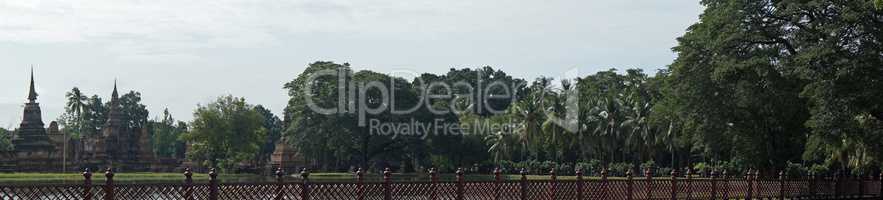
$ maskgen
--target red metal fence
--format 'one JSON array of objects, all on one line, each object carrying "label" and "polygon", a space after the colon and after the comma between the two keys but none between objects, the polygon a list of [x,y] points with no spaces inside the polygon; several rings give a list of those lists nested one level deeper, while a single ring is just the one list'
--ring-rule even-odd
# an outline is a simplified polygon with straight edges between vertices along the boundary
[{"label": "red metal fence", "polygon": [[462,170],[457,170],[455,181],[439,181],[436,170],[430,170],[430,181],[395,182],[391,180],[392,174],[386,169],[382,181],[364,181],[362,171],[356,172],[354,181],[348,182],[310,182],[308,172],[301,171],[301,181],[285,182],[282,171],[277,171],[277,181],[268,183],[219,183],[216,171],[210,170],[208,183],[193,183],[191,171],[185,171],[183,183],[141,184],[114,184],[113,171],[105,171],[106,183],[96,185],[91,182],[92,173],[86,170],[82,184],[28,185],[5,185],[0,182],[0,199],[77,199],[96,200],[127,199],[183,199],[187,200],[206,199],[210,200],[225,199],[324,200],[328,199],[385,200],[399,199],[408,200],[463,200],[467,199],[488,200],[617,199],[635,200],[644,199],[881,199],[881,179],[864,176],[844,177],[815,177],[787,178],[780,173],[778,177],[762,177],[754,170],[740,177],[730,176],[725,172],[719,175],[713,171],[709,177],[698,178],[689,171],[683,176],[674,171],[670,177],[651,177],[649,170],[644,177],[633,177],[629,171],[624,178],[608,178],[606,170],[602,171],[600,179],[584,179],[583,174],[577,170],[575,180],[559,180],[554,171],[550,172],[547,180],[528,180],[526,171],[522,171],[520,180],[503,180],[500,170],[495,170],[495,181],[466,181]]}]

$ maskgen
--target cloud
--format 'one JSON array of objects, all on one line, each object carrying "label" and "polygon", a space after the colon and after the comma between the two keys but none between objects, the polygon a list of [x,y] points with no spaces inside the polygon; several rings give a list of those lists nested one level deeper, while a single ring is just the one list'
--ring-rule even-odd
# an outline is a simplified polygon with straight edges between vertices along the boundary
[{"label": "cloud", "polygon": [[199,0],[185,1],[163,0],[150,1],[136,0],[59,1],[52,0],[13,0],[0,2],[0,42],[33,43],[84,43],[100,46],[124,59],[167,58],[193,59],[201,49],[222,48],[244,48],[274,44],[293,34],[344,33],[367,37],[431,39],[447,35],[482,33],[487,34],[543,34],[561,32],[578,34],[590,31],[603,33],[644,21],[640,19],[643,13],[659,12],[647,8],[665,6],[671,3],[620,1],[498,1],[362,0],[297,0],[289,1],[275,0],[263,1],[241,0]]}]

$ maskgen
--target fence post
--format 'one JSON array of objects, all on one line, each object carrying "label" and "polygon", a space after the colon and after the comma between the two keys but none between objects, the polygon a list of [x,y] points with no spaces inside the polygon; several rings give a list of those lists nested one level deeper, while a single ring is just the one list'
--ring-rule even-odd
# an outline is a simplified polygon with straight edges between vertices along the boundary
[{"label": "fence post", "polygon": [[747,188],[746,197],[747,200],[753,199],[753,190],[752,171],[753,170],[749,169],[748,170],[746,173],[745,178],[748,184]]},{"label": "fence post", "polygon": [[686,178],[685,190],[687,190],[687,197],[686,197],[688,200],[693,198],[692,178],[692,177],[694,174],[694,173],[691,168],[687,168],[686,175],[685,180]]},{"label": "fence post", "polygon": [[280,167],[281,168],[277,168],[276,172],[275,172],[277,188],[276,189],[276,194],[274,199],[277,200],[282,200],[284,195],[284,172],[282,168]]},{"label": "fence post", "polygon": [[495,189],[494,194],[494,200],[498,200],[500,198],[501,188],[501,184],[502,180],[501,173],[502,173],[500,168],[498,167],[496,168],[495,168],[493,172],[495,177],[495,181],[494,186]]},{"label": "fence post", "polygon": [[646,184],[645,186],[646,190],[646,195],[645,199],[649,199],[648,200],[652,198],[653,182],[652,180],[653,176],[653,175],[651,170],[650,167],[646,168],[645,167],[644,173]]},{"label": "fence post", "polygon": [[834,197],[836,198],[840,198],[842,197],[841,188],[842,184],[841,183],[842,175],[841,177],[840,171],[838,171],[834,173],[834,177],[833,180],[835,185],[834,188]]},{"label": "fence post", "polygon": [[185,168],[184,174],[185,178],[184,183],[184,199],[187,200],[192,200],[192,183],[193,185],[192,177],[192,173],[190,168],[188,167],[189,168]]},{"label": "fence post", "polygon": [[865,188],[865,183],[864,185],[865,179],[865,177],[863,173],[859,173],[856,178],[856,179],[858,182],[859,187],[858,188],[858,198],[864,198]]},{"label": "fence post", "polygon": [[550,200],[554,200],[556,199],[557,181],[557,177],[555,169],[554,168],[550,170],[550,179],[551,177],[549,198]]},{"label": "fence post", "polygon": [[577,199],[580,200],[584,200],[584,185],[583,174],[582,170],[578,168],[576,171],[576,176],[577,184],[576,182],[577,192]]},{"label": "fence post", "polygon": [[456,172],[457,185],[456,194],[456,200],[463,200],[465,191],[464,190],[464,181],[465,181],[463,176],[464,174],[464,172],[462,168],[458,168],[458,169]]},{"label": "fence post", "polygon": [[302,168],[300,174],[302,178],[302,183],[301,200],[309,200],[310,196],[309,176],[309,172],[306,168]]},{"label": "fence post", "polygon": [[671,198],[669,199],[674,200],[678,199],[677,198],[678,189],[677,184],[677,178],[679,174],[677,170],[678,169],[672,169],[671,174],[670,172],[671,178]]},{"label": "fence post", "polygon": [[84,178],[83,192],[83,196],[84,200],[91,200],[93,195],[91,191],[92,187],[92,182],[91,178],[92,174],[91,170],[87,167],[82,174]]},{"label": "fence post", "polygon": [[[859,181],[859,184],[857,185],[861,186],[861,179],[859,179],[858,175],[854,174],[849,175],[851,176],[846,177],[846,187],[849,188],[853,186],[852,182]],[[847,193],[846,197],[847,196],[851,196],[849,197],[857,198],[857,193],[853,192],[853,190],[848,190],[843,192]],[[858,188],[861,189],[861,187]]]},{"label": "fence post", "polygon": [[209,200],[216,200],[218,199],[219,191],[219,187],[217,177],[218,176],[217,172],[215,168],[211,168],[208,175],[209,175]]},{"label": "fence post", "polygon": [[878,186],[879,191],[878,192],[878,196],[880,200],[883,200],[883,172],[882,170],[878,177],[878,181],[879,187]]},{"label": "fence post", "polygon": [[430,174],[431,183],[430,188],[430,200],[436,200],[437,198],[437,188],[438,178],[437,169],[435,168],[431,168],[429,172]]},{"label": "fence post", "polygon": [[721,175],[721,177],[723,181],[723,186],[721,187],[723,191],[722,192],[722,198],[720,199],[729,199],[729,177],[728,170],[726,169],[724,169]]},{"label": "fence post", "polygon": [[810,172],[809,175],[809,196],[813,198],[817,197],[816,196],[816,191],[818,188],[818,186],[816,186],[816,173],[814,172]]},{"label": "fence post", "polygon": [[392,199],[392,195],[391,190],[392,190],[391,185],[391,173],[390,168],[385,168],[383,172],[383,190],[384,188],[383,195],[385,200],[390,200]]},{"label": "fence post", "polygon": [[822,183],[824,187],[826,192],[824,196],[829,198],[836,197],[837,186],[836,181],[834,174],[829,172],[824,175],[826,176],[822,178]]},{"label": "fence post", "polygon": [[364,200],[364,190],[363,173],[362,168],[358,168],[355,174],[356,175],[357,195],[357,200]]},{"label": "fence post", "polygon": [[779,186],[780,192],[780,200],[784,200],[786,198],[785,179],[785,175],[784,171],[780,171],[779,175],[779,179],[780,187]]},{"label": "fence post", "polygon": [[520,199],[523,200],[527,200],[527,177],[528,172],[526,168],[522,168],[520,172],[521,176],[520,185]]},{"label": "fence post", "polygon": [[634,199],[633,195],[634,191],[633,176],[633,171],[632,169],[628,169],[626,173],[627,183],[627,187],[626,192],[627,190],[627,195],[626,199],[628,200],[632,200]]},{"label": "fence post", "polygon": [[106,179],[104,187],[104,193],[105,200],[113,200],[115,195],[114,194],[114,187],[113,180],[114,174],[111,168],[107,168],[105,172]]},{"label": "fence post", "polygon": [[711,173],[710,171],[711,190],[711,198],[712,200],[717,199],[717,169],[712,169]]},{"label": "fence post", "polygon": [[608,184],[608,169],[605,167],[603,167],[601,171],[601,189],[599,199],[608,199],[608,190],[607,192]]},{"label": "fence post", "polygon": [[[858,184],[859,188],[857,189],[861,190],[861,180],[857,174],[852,174],[851,178],[850,176],[850,181],[854,182],[856,181],[860,182]],[[851,194],[848,196],[857,197],[855,198],[859,197],[856,195],[859,193],[855,193],[851,191],[853,190],[846,191],[846,192]],[[847,188],[853,186],[853,184],[847,184]]]}]

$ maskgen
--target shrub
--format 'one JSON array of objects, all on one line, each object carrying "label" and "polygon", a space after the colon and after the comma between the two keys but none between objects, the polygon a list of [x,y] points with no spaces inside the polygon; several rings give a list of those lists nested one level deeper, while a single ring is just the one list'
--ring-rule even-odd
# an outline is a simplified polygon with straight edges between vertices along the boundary
[{"label": "shrub", "polygon": [[587,162],[578,162],[575,167],[575,168],[579,169],[587,176],[598,176],[601,174],[599,173],[601,166],[601,162],[602,161],[593,159]]},{"label": "shrub", "polygon": [[800,163],[793,163],[789,161],[786,163],[785,174],[789,177],[799,177],[808,174],[810,170],[807,167]]},{"label": "shrub", "polygon": [[827,165],[819,164],[813,164],[813,165],[809,167],[808,171],[813,174],[816,175],[821,175],[828,172],[830,170]]},{"label": "shrub", "polygon": [[629,169],[633,169],[634,165],[632,163],[628,163],[622,162],[624,163],[613,163],[608,166],[609,169],[608,176],[625,176],[625,174]]},{"label": "shrub", "polygon": [[559,175],[573,175],[574,173],[574,168],[570,165],[565,163],[561,163],[563,164],[558,165],[556,169],[556,173]]}]

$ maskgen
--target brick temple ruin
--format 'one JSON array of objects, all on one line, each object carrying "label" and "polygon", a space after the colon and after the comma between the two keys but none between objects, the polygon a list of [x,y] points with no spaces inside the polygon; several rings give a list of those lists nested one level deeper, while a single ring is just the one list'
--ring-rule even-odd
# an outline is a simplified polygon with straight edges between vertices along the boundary
[{"label": "brick temple ruin", "polygon": [[[51,121],[47,129],[42,119],[42,114],[34,84],[34,75],[32,70],[30,78],[29,93],[24,108],[21,125],[13,135],[12,141],[14,148],[10,151],[0,150],[0,172],[39,172],[62,171],[80,171],[85,168],[98,169],[112,167],[118,171],[152,171],[156,172],[179,171],[186,167],[200,168],[192,162],[185,160],[182,155],[171,158],[157,158],[152,148],[150,132],[145,128],[136,128],[130,129],[126,124],[126,116],[121,109],[116,83],[114,83],[107,120],[98,134],[88,135],[83,135],[79,138],[72,138],[59,129],[57,122]],[[292,170],[296,167],[303,166],[303,157],[299,154],[285,142],[278,142],[270,159],[266,162],[266,166],[252,166],[251,168],[274,169],[278,167]]]},{"label": "brick temple ruin", "polygon": [[57,122],[51,122],[47,130],[43,121],[41,109],[37,99],[38,95],[35,90],[33,70],[31,74],[29,93],[25,105],[21,124],[13,136],[12,141],[14,147],[12,151],[0,152],[0,171],[12,172],[43,171],[77,171],[86,168],[100,168],[111,167],[124,171],[154,171],[169,168],[160,165],[178,163],[159,162],[154,155],[147,130],[142,128],[131,130],[124,124],[125,116],[121,111],[116,82],[113,90],[107,120],[99,134],[91,135],[85,135],[81,138],[72,138],[60,131]]}]

